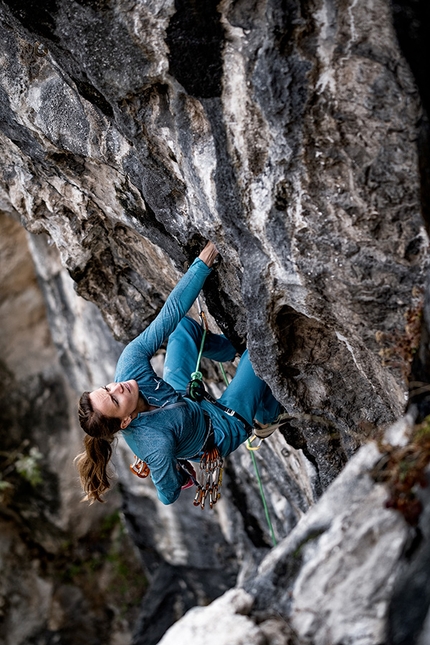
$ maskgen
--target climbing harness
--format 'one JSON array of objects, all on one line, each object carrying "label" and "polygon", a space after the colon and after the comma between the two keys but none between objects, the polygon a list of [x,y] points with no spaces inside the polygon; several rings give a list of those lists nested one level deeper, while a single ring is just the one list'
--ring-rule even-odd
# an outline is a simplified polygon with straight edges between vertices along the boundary
[{"label": "climbing harness", "polygon": [[245,428],[249,438],[253,431],[253,427],[246,421],[247,420],[234,410],[222,404],[212,396],[209,392],[205,391],[203,397],[203,399],[211,403],[220,409],[228,415],[237,418],[245,427]]}]

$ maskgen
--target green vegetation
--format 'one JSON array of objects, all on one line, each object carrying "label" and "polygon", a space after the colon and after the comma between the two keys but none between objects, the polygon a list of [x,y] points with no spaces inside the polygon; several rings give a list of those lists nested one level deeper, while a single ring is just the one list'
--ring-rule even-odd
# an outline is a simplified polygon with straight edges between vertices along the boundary
[{"label": "green vegetation", "polygon": [[7,504],[10,500],[17,482],[16,475],[33,487],[37,486],[43,482],[41,464],[43,457],[37,446],[32,446],[28,451],[29,441],[25,439],[20,446],[15,450],[8,452],[4,451],[0,452],[0,503]]},{"label": "green vegetation", "polygon": [[19,453],[15,461],[15,468],[19,475],[29,482],[32,486],[36,486],[42,482],[42,476],[39,462],[43,457],[37,447],[33,446],[27,455],[24,455]]},{"label": "green vegetation", "polygon": [[413,526],[417,525],[422,509],[422,505],[417,495],[417,486],[427,487],[426,469],[430,461],[430,415],[423,422],[415,427],[412,437],[405,447],[394,447],[380,442],[379,449],[385,454],[372,472],[375,481],[387,483],[389,491],[389,497],[386,503],[387,508],[393,508],[401,512],[409,524]]},{"label": "green vegetation", "polygon": [[423,296],[419,289],[414,289],[413,294],[414,298],[417,299],[416,305],[405,312],[405,323],[404,330],[400,332],[396,330],[390,333],[376,332],[376,339],[378,343],[385,345],[379,352],[384,364],[384,365],[394,368],[399,368],[405,380],[409,379],[413,358],[419,346],[421,334],[421,328],[423,312]]},{"label": "green vegetation", "polygon": [[119,512],[116,511],[104,518],[98,530],[85,536],[84,540],[75,542],[65,541],[58,556],[55,568],[62,583],[73,584],[82,589],[88,598],[103,597],[105,603],[115,607],[120,617],[126,617],[141,601],[147,587],[147,581],[144,575],[130,539],[124,528]]},{"label": "green vegetation", "polygon": [[0,501],[2,501],[2,493],[8,489],[13,488],[12,484],[9,482],[2,479],[0,475]]}]

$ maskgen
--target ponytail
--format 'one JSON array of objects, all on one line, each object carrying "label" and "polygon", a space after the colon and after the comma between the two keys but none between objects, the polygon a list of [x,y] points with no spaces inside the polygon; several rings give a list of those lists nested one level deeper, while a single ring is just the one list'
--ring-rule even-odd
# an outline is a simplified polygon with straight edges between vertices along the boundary
[{"label": "ponytail", "polygon": [[76,457],[75,461],[85,495],[84,500],[91,502],[97,501],[103,502],[101,495],[110,488],[110,475],[108,471],[108,466],[112,453],[112,445],[116,434],[120,429],[121,419],[113,417],[106,417],[93,408],[88,392],[83,392],[79,404],[79,419],[81,427],[87,434],[84,439],[84,445],[85,451]]}]

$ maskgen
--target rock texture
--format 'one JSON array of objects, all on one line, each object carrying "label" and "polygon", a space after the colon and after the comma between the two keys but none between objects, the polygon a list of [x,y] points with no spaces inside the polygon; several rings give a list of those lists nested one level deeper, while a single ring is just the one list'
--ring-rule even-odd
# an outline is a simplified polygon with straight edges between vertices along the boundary
[{"label": "rock texture", "polygon": [[[379,453],[372,443],[349,462],[360,446],[405,412],[412,360],[419,345],[427,266],[428,133],[425,90],[421,100],[412,74],[423,88],[427,80],[409,46],[425,32],[426,14],[421,2],[375,0],[336,2],[332,0],[221,0],[149,0],[138,3],[127,0],[43,0],[38,3],[0,2],[0,210],[24,225],[47,308],[50,332],[60,360],[57,365],[40,302],[32,305],[39,325],[21,320],[24,336],[34,329],[37,349],[23,351],[15,312],[27,294],[17,272],[3,287],[14,292],[13,307],[0,313],[9,331],[2,341],[8,377],[21,383],[14,400],[4,400],[5,428],[15,419],[17,443],[4,446],[13,451],[26,432],[42,434],[65,418],[75,429],[72,442],[58,432],[65,461],[78,452],[76,422],[70,407],[78,392],[110,379],[120,346],[113,341],[127,342],[153,319],[173,285],[208,238],[215,241],[223,258],[205,288],[206,305],[215,322],[241,349],[247,343],[257,373],[266,380],[292,417],[257,455],[277,540],[286,539],[270,556],[271,540],[245,448],[228,460],[224,499],[212,516],[193,508],[187,495],[168,510],[157,504],[150,484],[131,482],[125,446],[118,450],[117,465],[127,526],[138,547],[149,586],[133,641],[157,644],[166,628],[192,606],[210,602],[237,581],[246,591],[232,594],[232,613],[247,612],[257,642],[380,643],[384,633],[399,634],[388,607],[413,571],[401,559],[408,532],[395,511],[383,511],[384,489],[365,474]],[[66,511],[53,506],[48,520],[66,530],[76,521],[67,515],[77,494],[70,467],[52,488]],[[47,623],[47,609],[38,623],[15,637],[14,642],[55,637],[66,644],[74,620]],[[421,388],[428,382],[428,337],[424,333],[412,376]],[[386,554],[377,575],[361,587],[355,578],[368,576],[379,553]],[[355,592],[339,617],[332,608],[351,589]],[[52,570],[37,578],[51,598]],[[54,449],[46,457],[50,472],[59,477]],[[24,427],[20,414],[29,400],[37,403],[28,413]],[[55,398],[51,421],[41,402]],[[80,535],[89,533],[91,522],[84,512]],[[26,370],[37,375],[28,396]],[[53,390],[42,381],[48,364]],[[75,608],[78,615],[82,589],[77,585]],[[422,602],[419,626],[420,634],[427,607]],[[287,628],[267,608],[276,607]],[[393,580],[403,566],[404,583]],[[5,218],[5,236],[15,236]],[[75,298],[69,275],[78,294],[92,303]],[[18,622],[7,609],[8,625]]]},{"label": "rock texture", "polygon": [[[5,644],[61,642],[65,644],[99,643],[101,638],[112,643],[129,639],[136,617],[135,604],[146,587],[139,561],[129,538],[121,527],[118,496],[113,496],[105,507],[91,511],[81,503],[72,456],[80,450],[81,438],[75,414],[76,396],[66,378],[51,336],[42,295],[37,281],[25,231],[19,224],[3,214],[0,218],[0,253],[2,259],[0,277],[1,356],[0,457],[0,641]],[[64,274],[54,248],[46,247],[43,266],[52,288],[63,297],[56,299],[56,308],[68,313],[71,319],[81,318],[73,306],[78,304],[68,276]],[[83,320],[92,319],[94,331],[103,332],[109,345],[107,331],[95,306],[82,300],[78,306]],[[80,338],[85,348],[84,338],[69,325],[67,338],[70,346]],[[98,376],[106,377],[95,346],[87,352],[98,364]],[[109,369],[113,368],[113,342],[111,338],[110,353]],[[130,590],[124,586],[125,572],[132,583]],[[41,248],[42,238],[36,241]]]},{"label": "rock texture", "polygon": [[[220,645],[263,644],[269,642],[277,645],[359,643],[363,645],[374,645],[387,642],[416,642],[417,631],[413,632],[405,618],[403,603],[392,608],[395,638],[387,633],[388,615],[396,577],[402,569],[402,555],[411,540],[412,532],[400,514],[383,507],[387,497],[386,487],[376,484],[369,473],[381,461],[381,454],[375,443],[369,443],[358,452],[317,503],[282,542],[261,563],[257,575],[242,588],[230,591],[207,608],[193,609],[161,639],[161,645],[173,645],[180,637],[201,639],[210,624],[217,624],[216,641]],[[408,417],[397,428],[397,435],[408,435],[414,418]],[[428,499],[420,528],[427,534]],[[241,627],[238,633],[232,629],[236,613],[241,615],[236,620]],[[416,549],[409,548],[409,558],[413,561],[417,557]],[[422,642],[428,642],[429,634],[427,629],[421,634]],[[417,585],[410,568],[406,577]],[[413,572],[417,575],[419,565],[416,561]]]}]

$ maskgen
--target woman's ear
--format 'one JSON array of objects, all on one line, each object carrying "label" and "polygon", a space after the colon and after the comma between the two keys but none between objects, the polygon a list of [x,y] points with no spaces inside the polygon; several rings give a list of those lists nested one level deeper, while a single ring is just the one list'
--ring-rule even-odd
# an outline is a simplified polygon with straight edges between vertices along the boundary
[{"label": "woman's ear", "polygon": [[129,416],[124,418],[121,421],[120,428],[123,429],[127,428],[130,423],[131,423],[133,417]]}]

